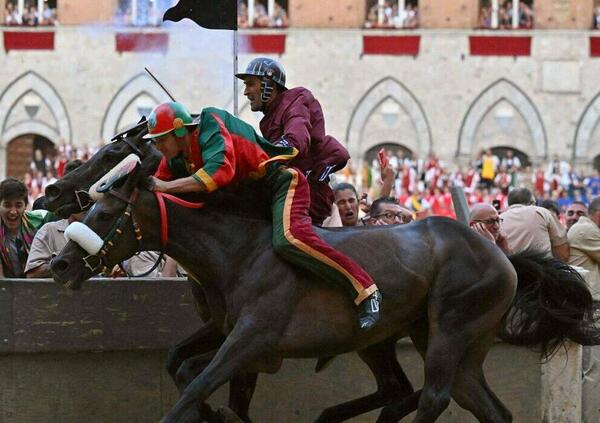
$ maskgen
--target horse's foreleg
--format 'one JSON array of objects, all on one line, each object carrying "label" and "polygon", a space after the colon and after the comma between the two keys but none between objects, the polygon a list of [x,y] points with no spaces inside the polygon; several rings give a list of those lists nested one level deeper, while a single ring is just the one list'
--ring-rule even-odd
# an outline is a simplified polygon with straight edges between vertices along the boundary
[{"label": "horse's foreleg", "polygon": [[216,349],[225,341],[225,337],[210,321],[206,323],[190,336],[169,349],[167,356],[167,360],[166,367],[169,374],[175,382],[177,372],[182,363],[189,358]]},{"label": "horse's foreleg", "polygon": [[229,406],[244,422],[251,423],[249,416],[249,411],[250,403],[254,393],[256,386],[258,375],[257,373],[240,373],[233,377],[230,382]]},{"label": "horse's foreleg", "polygon": [[210,363],[185,389],[176,404],[161,422],[166,423],[173,423],[180,422],[185,413],[194,406],[195,401],[204,402],[217,388],[229,380],[245,366],[265,351],[266,347],[265,337],[269,330],[264,328],[259,328],[252,324],[249,318],[240,318],[233,330],[219,349],[217,353]]},{"label": "horse's foreleg", "polygon": [[316,422],[341,422],[361,414],[374,410],[387,404],[396,398],[410,395],[413,391],[413,387],[397,361],[395,348],[396,340],[390,339],[359,352],[359,356],[369,367],[376,379],[378,389],[375,393],[328,408],[321,413]]}]

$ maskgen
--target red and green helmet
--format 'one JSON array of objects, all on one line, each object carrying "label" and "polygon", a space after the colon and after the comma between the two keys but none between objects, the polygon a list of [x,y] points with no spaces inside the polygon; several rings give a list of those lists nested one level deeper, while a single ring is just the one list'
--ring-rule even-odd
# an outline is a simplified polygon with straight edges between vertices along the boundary
[{"label": "red and green helmet", "polygon": [[165,102],[155,107],[149,116],[147,121],[148,129],[148,134],[143,137],[146,139],[159,137],[173,131],[177,137],[181,137],[185,135],[186,131],[185,127],[195,125],[191,115],[185,106],[177,102]]}]

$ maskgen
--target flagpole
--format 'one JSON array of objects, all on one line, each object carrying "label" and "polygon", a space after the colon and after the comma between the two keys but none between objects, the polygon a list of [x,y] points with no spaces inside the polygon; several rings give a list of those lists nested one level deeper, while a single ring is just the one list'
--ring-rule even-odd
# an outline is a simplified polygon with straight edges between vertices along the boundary
[{"label": "flagpole", "polygon": [[233,57],[234,55],[233,62],[233,85],[234,83],[233,90],[233,114],[237,117],[239,113],[238,106],[238,81],[235,75],[238,73],[238,31],[234,29],[233,34]]}]

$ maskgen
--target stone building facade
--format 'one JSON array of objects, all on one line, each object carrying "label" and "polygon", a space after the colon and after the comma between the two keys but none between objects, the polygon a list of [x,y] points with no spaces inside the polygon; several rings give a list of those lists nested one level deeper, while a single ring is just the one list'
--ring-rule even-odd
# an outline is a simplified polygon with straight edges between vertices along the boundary
[{"label": "stone building facade", "polygon": [[[356,165],[376,146],[394,144],[422,158],[432,152],[448,163],[468,162],[481,148],[513,147],[538,164],[556,155],[589,168],[600,153],[600,64],[597,34],[591,29],[593,0],[535,0],[536,30],[527,31],[489,31],[476,29],[479,1],[420,0],[421,28],[414,31],[361,29],[365,13],[364,0],[331,0],[331,12],[320,12],[312,0],[289,0],[291,27],[284,30],[247,30],[239,32],[240,47],[239,68],[258,55],[273,55],[285,65],[290,86],[302,85],[312,90],[324,107],[328,132],[347,144]],[[116,2],[94,2],[97,12],[75,12],[89,2],[60,0],[69,25],[36,29],[2,28],[1,42],[0,61],[0,177],[20,170],[26,160],[19,156],[30,154],[36,143],[92,145],[108,141],[114,133],[169,98],[143,70],[149,66],[179,100],[196,112],[207,105],[233,109],[232,31],[208,31],[186,22],[155,28],[121,28],[109,24]],[[240,116],[256,126],[261,116],[251,112],[239,89]],[[51,43],[45,38],[44,48],[37,48],[41,34],[51,33]]]}]

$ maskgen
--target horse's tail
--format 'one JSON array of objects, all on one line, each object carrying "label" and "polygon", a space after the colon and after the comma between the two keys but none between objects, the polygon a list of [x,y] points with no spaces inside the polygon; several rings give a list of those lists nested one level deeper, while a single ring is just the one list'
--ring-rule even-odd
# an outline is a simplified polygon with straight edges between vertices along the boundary
[{"label": "horse's tail", "polygon": [[597,324],[600,317],[597,312],[600,305],[595,302],[585,281],[578,272],[571,267],[553,258],[548,258],[538,254],[521,253],[508,257],[518,274],[518,283],[517,292],[511,308],[505,317],[504,326],[499,335],[503,340],[515,344],[539,348],[544,357],[550,357],[567,339],[583,345],[600,345],[600,328]]}]

